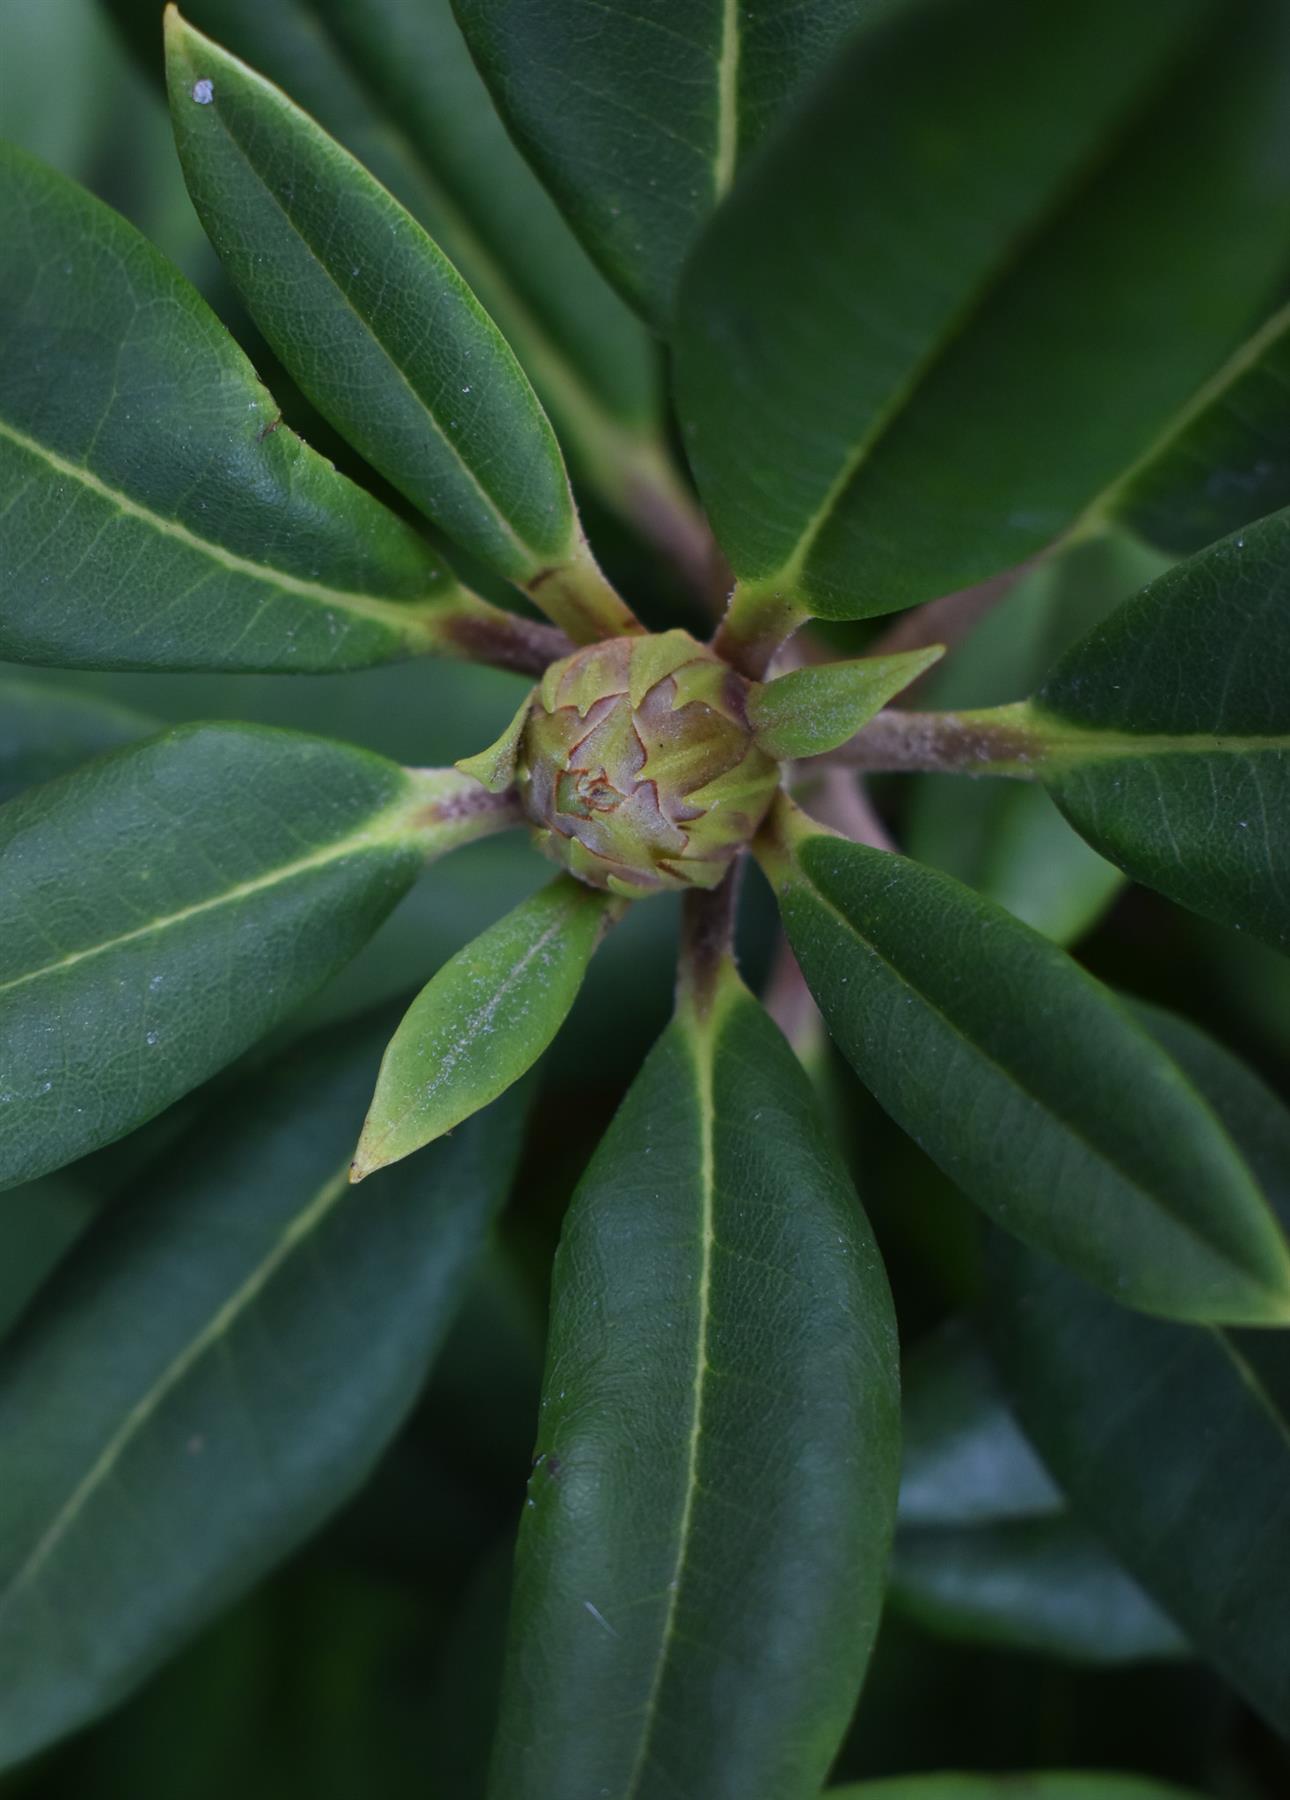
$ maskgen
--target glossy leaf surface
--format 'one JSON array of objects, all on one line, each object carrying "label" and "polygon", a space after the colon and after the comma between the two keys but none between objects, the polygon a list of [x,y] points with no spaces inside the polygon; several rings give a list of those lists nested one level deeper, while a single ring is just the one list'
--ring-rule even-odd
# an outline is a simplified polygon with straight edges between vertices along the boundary
[{"label": "glossy leaf surface", "polygon": [[[1019,0],[916,6],[862,35],[826,85],[752,171],[698,248],[683,291],[678,348],[679,409],[699,482],[724,549],[743,582],[839,619],[886,612],[968,585],[1025,559],[1098,508],[1107,490],[1165,440],[1227,359],[1282,298],[1290,244],[1290,20],[1277,4],[1032,7]],[[1114,394],[1116,404],[1089,409],[1089,393]]]},{"label": "glossy leaf surface", "polygon": [[1275,515],[1167,572],[1069,651],[1035,698],[1035,721],[1045,741],[1040,776],[1068,818],[1099,851],[1135,878],[1194,909],[1290,950],[1290,512]]},{"label": "glossy leaf surface", "polygon": [[156,723],[116,705],[71,692],[21,681],[0,679],[0,804],[26,788],[49,780],[99,752],[119,747],[155,731]]},{"label": "glossy leaf surface", "polygon": [[512,130],[593,256],[638,310],[660,330],[670,323],[678,277],[691,242],[753,148],[865,10],[861,0],[821,0],[791,8],[762,7],[749,0],[659,0],[644,11],[614,0],[453,0],[467,40]]},{"label": "glossy leaf surface", "polygon": [[[991,1340],[1020,1419],[1068,1495],[1155,1599],[1182,1624],[1191,1640],[1276,1728],[1290,1735],[1290,1625],[1283,1599],[1290,1584],[1290,1337],[1285,1333],[1186,1328],[1141,1318],[1115,1307],[1057,1266],[1001,1241],[995,1261]],[[1159,1011],[1142,1009],[1142,1017],[1209,1098],[1290,1224],[1290,1114],[1250,1071],[1196,1028]]]},{"label": "glossy leaf surface", "polygon": [[1115,998],[1049,942],[954,880],[898,856],[804,829],[794,848],[769,859],[786,927],[802,970],[840,1048],[888,1112],[984,1210],[1011,1231],[1065,1261],[1128,1305],[1187,1319],[1290,1323],[1290,1250],[1256,1178],[1200,1094]]},{"label": "glossy leaf surface", "polygon": [[[444,777],[413,777],[383,759],[322,740],[248,726],[187,727],[106,758],[7,803],[0,821],[0,1187],[35,1177],[131,1130],[213,1073],[285,1016],[360,948],[414,879],[429,849],[470,839],[470,818],[433,828]],[[451,775],[446,792],[458,797],[466,778]]]},{"label": "glossy leaf surface", "polygon": [[884,1275],[853,1189],[819,1123],[806,1077],[775,1027],[729,975],[703,1022],[683,1011],[653,1050],[578,1188],[558,1252],[538,1454],[521,1526],[507,1668],[491,1790],[500,1800],[603,1791],[648,1800],[689,1792],[714,1800],[801,1796],[822,1780],[854,1702],[877,1620],[897,1479],[898,1439],[894,1326]]},{"label": "glossy leaf surface", "polygon": [[888,1602],[934,1632],[953,1639],[1020,1648],[1079,1662],[1112,1663],[1177,1654],[1186,1647],[1179,1633],[1071,1511],[1006,1409],[994,1372],[975,1335],[958,1323],[917,1345],[907,1361],[902,1380],[904,1444],[900,1506]]},{"label": "glossy leaf surface", "polygon": [[0,503],[5,507],[0,565],[0,657],[65,666],[159,669],[322,670],[353,668],[442,648],[446,622],[468,602],[449,571],[417,534],[295,437],[239,348],[189,284],[124,220],[80,188],[11,147],[0,148],[0,332]]},{"label": "glossy leaf surface", "polygon": [[347,1181],[348,1154],[380,1048],[372,1029],[331,1039],[271,1076],[255,1076],[228,1109],[181,1144],[147,1185],[95,1225],[7,1345],[0,1376],[0,1440],[6,1472],[0,1514],[0,1763],[14,1762],[110,1705],[319,1524],[363,1478],[411,1404],[508,1185],[518,1144],[518,1109],[510,1102],[441,1144],[426,1158],[355,1193]]},{"label": "glossy leaf surface", "polygon": [[[613,504],[630,506],[627,491],[656,452],[660,380],[648,335],[600,275],[505,131],[462,39],[448,0],[273,0],[190,0],[184,14],[197,26],[278,85],[367,167],[416,217],[454,263],[512,346],[582,470]],[[154,0],[111,0],[112,9],[136,34],[150,59],[161,47]]]},{"label": "glossy leaf surface", "polygon": [[531,386],[504,339],[452,265],[418,223],[368,172],[279,90],[182,21],[172,8],[167,15],[167,67],[177,144],[193,201],[231,277],[265,336],[310,399],[364,456],[449,535],[498,572],[524,586],[586,557],[559,448]]},{"label": "glossy leaf surface", "polygon": [[550,1044],[576,998],[590,960],[617,906],[611,896],[564,876],[532,896],[461,950],[438,972],[409,1009],[389,1045],[353,1163],[352,1178],[356,1181],[433,1141],[502,1093],[524,1074]]},{"label": "glossy leaf surface", "polygon": [[940,645],[926,649],[817,665],[794,670],[751,689],[748,707],[749,721],[762,748],[778,760],[815,756],[836,748],[854,734],[892,698],[933,664],[944,652]]}]

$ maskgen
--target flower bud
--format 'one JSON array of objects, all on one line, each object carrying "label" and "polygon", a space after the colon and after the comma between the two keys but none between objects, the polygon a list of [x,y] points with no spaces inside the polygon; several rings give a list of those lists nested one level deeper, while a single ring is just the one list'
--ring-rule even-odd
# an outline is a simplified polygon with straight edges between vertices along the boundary
[{"label": "flower bud", "polygon": [[635,897],[673,888],[715,886],[757,830],[778,786],[778,765],[753,740],[746,709],[749,684],[738,673],[682,630],[661,635],[615,638],[582,649],[549,667],[532,697],[515,740],[515,780],[536,841],[544,852],[589,884]]}]

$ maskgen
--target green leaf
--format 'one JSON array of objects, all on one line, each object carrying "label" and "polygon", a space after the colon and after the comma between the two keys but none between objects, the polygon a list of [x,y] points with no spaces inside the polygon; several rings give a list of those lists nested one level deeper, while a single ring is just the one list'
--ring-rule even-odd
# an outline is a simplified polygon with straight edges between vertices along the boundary
[{"label": "green leaf", "polygon": [[807,8],[776,9],[741,0],[656,0],[644,13],[618,0],[453,0],[463,31],[512,131],[591,253],[636,309],[661,331],[670,323],[680,270],[693,239],[768,129],[866,10],[862,0],[816,0]]},{"label": "green leaf", "polygon": [[1290,588],[1286,570],[1290,547],[1290,512],[1283,511],[1165,573],[1067,653],[1017,722],[1037,740],[1036,772],[1072,824],[1097,850],[1138,880],[1213,918],[1253,933],[1278,948],[1290,949]]},{"label": "green leaf", "polygon": [[156,669],[324,670],[362,667],[394,658],[452,650],[455,626],[493,611],[467,594],[419,536],[281,425],[281,415],[240,350],[190,285],[124,220],[70,182],[9,146],[0,146],[0,317],[6,348],[0,363],[0,502],[5,511],[0,581],[0,657],[65,666]]},{"label": "green leaf", "polygon": [[899,1515],[888,1602],[937,1634],[956,1639],[1015,1647],[1076,1661],[1113,1663],[1177,1654],[1186,1647],[1178,1632],[1076,1518],[1007,1412],[990,1364],[974,1336],[958,1322],[917,1346],[904,1370],[904,1450]]},{"label": "green leaf", "polygon": [[193,1632],[295,1546],[359,1484],[411,1405],[508,1186],[518,1146],[518,1109],[510,1104],[438,1146],[430,1157],[355,1194],[346,1179],[349,1148],[378,1053],[379,1036],[349,1028],[267,1078],[255,1076],[232,1106],[181,1144],[148,1186],[96,1224],[7,1345],[0,1369],[0,1454],[7,1472],[0,1504],[0,1762],[15,1762],[115,1703]]},{"label": "green leaf", "polygon": [[1290,229],[1290,15],[1275,3],[1031,6],[1024,0],[948,0],[905,10],[864,34],[735,193],[697,249],[683,288],[677,344],[679,411],[699,483],[722,546],[745,587],[744,607],[781,595],[812,612],[843,619],[885,612],[972,584],[1037,552],[1067,530],[1092,528],[1105,492],[1173,429],[1232,353],[1283,297]]},{"label": "green leaf", "polygon": [[73,1176],[61,1173],[10,1191],[0,1203],[0,1340],[9,1331],[52,1270],[90,1224],[99,1196]]},{"label": "green leaf", "polygon": [[0,802],[72,768],[96,754],[136,740],[157,730],[156,723],[117,705],[74,692],[18,681],[0,679]]},{"label": "green leaf", "polygon": [[1012,1775],[935,1774],[898,1777],[829,1789],[824,1800],[1201,1800],[1194,1792],[1133,1775],[1101,1774],[1082,1769],[1074,1772],[1043,1772]]},{"label": "green leaf", "polygon": [[583,638],[633,628],[632,616],[603,581],[580,532],[560,451],[532,388],[506,342],[452,265],[416,221],[354,158],[268,82],[187,25],[172,6],[167,11],[167,66],[176,139],[193,202],[235,285],[270,344],[319,411],[383,474],[440,527],[491,568],[534,592],[551,614]]},{"label": "green leaf", "polygon": [[895,1497],[898,1441],[894,1323],[884,1276],[857,1198],[816,1114],[807,1078],[777,1030],[727,970],[704,1017],[687,1001],[648,1059],[577,1190],[558,1251],[541,1427],[519,1542],[507,1669],[490,1791],[502,1799],[609,1792],[646,1800],[700,1792],[706,1800],[795,1800],[821,1782],[853,1707],[876,1625]]},{"label": "green leaf", "polygon": [[388,1046],[350,1174],[355,1182],[435,1140],[505,1091],[533,1065],[551,1043],[577,997],[591,957],[622,902],[563,875],[525,901],[450,959],[415,999]]},{"label": "green leaf", "polygon": [[[1137,1317],[1112,1305],[1048,1261],[1000,1242],[994,1262],[990,1338],[1022,1423],[1073,1502],[1153,1597],[1183,1626],[1192,1641],[1278,1730],[1290,1734],[1290,1617],[1283,1601],[1290,1581],[1287,1497],[1290,1493],[1290,1335],[1183,1327]],[[1290,1225],[1290,1113],[1247,1068],[1193,1026],[1154,1009],[1138,1008],[1140,1015],[1207,1096]]]},{"label": "green leaf", "polygon": [[[426,228],[462,274],[510,343],[584,475],[612,506],[638,513],[641,486],[674,487],[661,444],[659,373],[648,335],[598,273],[503,127],[454,21],[449,0],[273,0],[189,0],[187,15],[198,27],[276,83],[365,165]],[[111,0],[111,10],[138,34],[150,56],[160,45],[155,0]]]},{"label": "green leaf", "polygon": [[370,754],[318,739],[253,727],[199,725],[120,751],[7,803],[0,818],[0,1188],[34,1177],[125,1134],[208,1077],[282,1019],[362,946],[413,880],[426,857],[483,834],[503,818],[477,785],[454,773],[411,773]]},{"label": "green leaf", "polygon": [[1202,1096],[1113,996],[1047,940],[952,879],[897,856],[815,831],[780,812],[782,839],[765,856],[796,957],[836,1041],[885,1109],[993,1219],[1062,1260],[1126,1304],[1174,1317],[1246,1323],[1290,1323],[1290,1250],[1255,1176]]},{"label": "green leaf", "polygon": [[892,698],[944,655],[943,645],[911,651],[795,669],[765,684],[754,684],[748,703],[749,722],[762,749],[778,760],[815,756],[834,749],[851,737]]}]

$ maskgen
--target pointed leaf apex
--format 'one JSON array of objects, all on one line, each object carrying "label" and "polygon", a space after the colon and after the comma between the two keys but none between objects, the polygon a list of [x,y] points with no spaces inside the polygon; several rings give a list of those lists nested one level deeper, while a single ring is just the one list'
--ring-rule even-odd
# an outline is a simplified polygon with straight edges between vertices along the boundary
[{"label": "pointed leaf apex", "polygon": [[749,701],[749,716],[758,744],[776,760],[799,759],[823,754],[842,745],[866,724],[886,703],[944,655],[944,645],[933,645],[911,651],[802,668],[753,687]]},{"label": "pointed leaf apex", "polygon": [[526,696],[522,704],[500,737],[483,751],[457,761],[454,765],[458,771],[480,782],[489,793],[502,794],[514,784],[519,747],[533,698],[531,694]]}]

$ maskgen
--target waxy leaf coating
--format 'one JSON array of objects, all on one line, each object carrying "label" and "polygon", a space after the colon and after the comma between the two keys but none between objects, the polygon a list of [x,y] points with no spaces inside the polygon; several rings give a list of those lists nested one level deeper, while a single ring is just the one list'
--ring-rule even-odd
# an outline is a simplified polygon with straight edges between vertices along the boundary
[{"label": "waxy leaf coating", "polygon": [[1290,1324],[1290,1249],[1255,1176],[1204,1098],[1115,998],[1047,940],[956,881],[898,856],[812,831],[803,824],[792,849],[767,856],[786,929],[809,985],[839,1046],[881,1104],[978,1204],[1007,1229],[1064,1261],[1126,1304],[1186,1320]]},{"label": "waxy leaf coating", "polygon": [[186,280],[127,222],[73,183],[8,145],[0,148],[0,485],[5,507],[0,545],[0,656],[63,667],[335,671],[445,648],[445,625],[471,604],[445,565],[415,532],[294,435],[240,349]]},{"label": "waxy leaf coating", "polygon": [[862,0],[814,0],[787,8],[744,0],[652,0],[647,8],[616,0],[453,0],[463,31],[511,129],[594,258],[635,307],[660,331],[670,324],[679,272],[700,227],[727,192],[749,154],[865,11]]},{"label": "waxy leaf coating", "polygon": [[356,160],[275,87],[185,23],[172,6],[167,12],[167,67],[177,146],[195,206],[231,277],[265,336],[310,399],[366,458],[449,535],[501,575],[543,591],[544,605],[562,591],[561,572],[576,567],[602,603],[615,608],[617,629],[632,629],[631,616],[605,587],[581,538],[564,464],[548,421],[513,353],[452,264],[411,215]]},{"label": "waxy leaf coating", "polygon": [[500,1800],[601,1793],[664,1800],[686,1791],[713,1800],[796,1800],[823,1780],[854,1702],[876,1626],[896,1491],[898,1435],[894,1325],[884,1274],[853,1188],[823,1130],[805,1074],[766,1015],[727,970],[704,1017],[687,1002],[648,1058],[577,1190],[556,1260],[551,1331],[536,1460],[520,1531],[510,1643],[490,1792]]},{"label": "waxy leaf coating", "polygon": [[182,1139],[140,1189],[94,1225],[5,1346],[0,1397],[0,1766],[8,1766],[107,1708],[310,1533],[360,1483],[412,1404],[508,1187],[518,1147],[521,1108],[508,1101],[413,1164],[355,1192],[346,1180],[349,1151],[384,1035],[369,1026],[321,1040],[274,1073],[249,1078],[213,1119]]},{"label": "waxy leaf coating", "polygon": [[378,756],[323,740],[262,727],[190,726],[112,755],[11,801],[0,810],[0,1188],[32,1178],[133,1130],[220,1068],[287,1015],[357,951],[411,884],[428,853],[480,835],[497,818],[496,810],[463,811],[460,791],[474,785],[462,776],[412,776]]},{"label": "waxy leaf coating", "polygon": [[1094,847],[1136,879],[1223,923],[1250,931],[1279,949],[1290,947],[1290,514],[1282,511],[1163,574],[1067,653],[1036,696],[1028,725],[1039,733],[1042,756],[1036,771],[1070,821]]},{"label": "waxy leaf coating", "polygon": [[565,876],[529,898],[459,951],[436,974],[412,1004],[387,1048],[350,1176],[356,1181],[430,1143],[505,1091],[526,1072],[550,1044],[576,998],[592,954],[610,922],[616,903],[608,896]]},{"label": "waxy leaf coating", "polygon": [[[1067,1495],[1161,1607],[1178,1620],[1192,1642],[1279,1732],[1290,1736],[1290,1621],[1284,1601],[1290,1585],[1290,1333],[1188,1328],[1144,1318],[1115,1307],[1058,1266],[1000,1239],[993,1262],[990,1340],[1017,1414]],[[1138,1008],[1140,1016],[1211,1101],[1290,1227],[1290,1113],[1256,1076],[1196,1027],[1154,1008]]]}]

